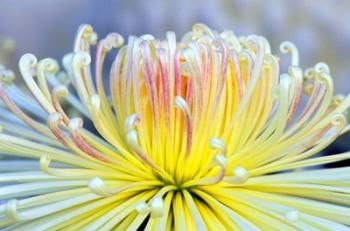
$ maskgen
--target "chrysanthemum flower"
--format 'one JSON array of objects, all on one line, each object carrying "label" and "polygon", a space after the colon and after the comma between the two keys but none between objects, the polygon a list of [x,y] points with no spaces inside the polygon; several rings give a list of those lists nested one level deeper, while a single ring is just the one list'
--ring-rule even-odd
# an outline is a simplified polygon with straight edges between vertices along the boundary
[{"label": "chrysanthemum flower", "polygon": [[[141,229],[150,230],[350,230],[350,167],[328,169],[316,167],[324,164],[349,159],[349,153],[326,156],[316,155],[337,137],[348,130],[346,111],[350,105],[350,96],[334,96],[332,79],[327,64],[320,63],[303,71],[299,66],[298,51],[291,42],[281,44],[281,52],[290,54],[291,64],[285,74],[280,72],[279,58],[271,53],[269,44],[265,38],[255,35],[237,38],[231,31],[217,32],[199,24],[178,43],[173,32],[167,33],[165,40],[158,40],[150,35],[129,38],[126,46],[120,34],[112,33],[97,43],[94,68],[91,67],[90,46],[97,42],[97,36],[89,25],[81,25],[75,40],[73,52],[63,58],[64,71],[59,71],[58,62],[49,58],[38,61],[32,54],[26,54],[19,60],[19,70],[33,98],[14,84],[11,72],[2,70],[0,94],[3,104],[0,110],[2,130],[0,137],[0,150],[2,154],[0,199],[7,201],[0,206],[0,227],[4,230],[133,230]],[[107,75],[104,60],[112,48],[120,48]],[[82,117],[71,118],[65,109],[74,107]],[[91,121],[98,132],[89,131],[83,123]],[[67,102],[71,106],[62,106]]]}]

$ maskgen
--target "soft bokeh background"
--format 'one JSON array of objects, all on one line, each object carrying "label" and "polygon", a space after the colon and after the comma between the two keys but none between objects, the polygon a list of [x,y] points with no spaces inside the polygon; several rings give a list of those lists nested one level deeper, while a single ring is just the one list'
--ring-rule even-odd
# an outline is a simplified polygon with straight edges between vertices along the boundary
[{"label": "soft bokeh background", "polygon": [[[290,40],[296,44],[300,52],[301,66],[305,68],[323,60],[330,65],[332,75],[335,79],[336,91],[342,93],[350,93],[350,87],[349,81],[350,67],[350,0],[293,0],[204,0],[176,0],[172,1],[158,0],[52,0],[0,0],[0,39],[11,38],[16,42],[15,52],[10,59],[9,66],[15,69],[20,55],[26,52],[35,53],[39,58],[50,57],[58,59],[71,50],[75,32],[80,23],[88,23],[92,25],[101,37],[112,31],[118,32],[123,35],[151,33],[158,37],[163,37],[166,31],[171,30],[175,31],[179,37],[191,29],[191,25],[196,22],[202,22],[217,30],[232,29],[239,35],[245,35],[253,33],[263,35],[271,42],[274,53],[278,53],[279,44],[285,40]],[[350,150],[350,136],[345,135],[329,148],[327,152],[338,152]]]}]

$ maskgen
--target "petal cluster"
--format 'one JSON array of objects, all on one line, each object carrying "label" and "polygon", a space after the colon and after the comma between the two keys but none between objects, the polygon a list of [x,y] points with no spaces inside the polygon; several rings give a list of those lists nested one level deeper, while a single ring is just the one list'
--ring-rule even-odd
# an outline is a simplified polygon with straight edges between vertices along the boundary
[{"label": "petal cluster", "polygon": [[[267,230],[350,230],[350,167],[328,169],[318,167],[324,164],[350,159],[350,153],[322,156],[316,155],[349,129],[347,111],[350,106],[350,96],[335,95],[329,68],[324,62],[304,70],[300,67],[298,49],[290,42],[281,43],[281,52],[289,55],[290,64],[285,72],[280,70],[280,58],[272,54],[268,41],[260,36],[237,37],[232,31],[216,32],[201,24],[197,24],[178,42],[174,33],[168,32],[164,40],[155,39],[152,35],[130,36],[126,44],[118,33],[111,33],[100,41],[90,25],[82,25],[77,32],[72,53],[68,54],[62,59],[62,69],[56,60],[49,58],[39,60],[32,54],[24,54],[19,61],[19,68],[27,89],[15,85],[13,72],[0,67],[0,122],[2,131],[0,135],[0,199],[7,201],[0,205],[0,227],[4,230]],[[105,64],[107,57],[115,48],[117,52],[111,65]]]}]

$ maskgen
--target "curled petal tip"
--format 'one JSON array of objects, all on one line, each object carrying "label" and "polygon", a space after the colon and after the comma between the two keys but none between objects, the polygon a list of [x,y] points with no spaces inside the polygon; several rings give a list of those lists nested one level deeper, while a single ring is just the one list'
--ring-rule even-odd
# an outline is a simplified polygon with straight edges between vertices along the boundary
[{"label": "curled petal tip", "polygon": [[79,51],[73,54],[73,65],[77,65],[79,68],[79,66],[82,67],[88,66],[91,62],[91,55],[90,57],[89,53],[83,51]]},{"label": "curled petal tip", "polygon": [[82,118],[75,117],[77,118],[73,118],[69,121],[68,128],[70,131],[74,131],[78,129],[83,127],[83,122]]},{"label": "curled petal tip", "polygon": [[60,86],[56,86],[53,90],[53,95],[57,96],[58,97],[64,97],[68,96],[69,92],[67,87],[62,85],[58,85]]},{"label": "curled petal tip", "polygon": [[227,181],[234,184],[243,184],[247,181],[249,177],[249,173],[244,167],[238,166],[232,170],[232,175],[231,177],[227,177]]},{"label": "curled petal tip", "polygon": [[140,214],[146,214],[150,212],[151,210],[149,206],[143,201],[139,202],[135,205],[135,210]]},{"label": "curled petal tip", "polygon": [[104,181],[99,177],[94,177],[90,179],[88,183],[88,187],[91,191],[97,195],[102,196],[110,196],[111,194],[106,191],[107,186],[106,185]]},{"label": "curled petal tip", "polygon": [[49,166],[51,162],[51,158],[48,155],[44,154],[45,155],[41,155],[39,163],[40,165],[40,170],[50,175]]},{"label": "curled petal tip", "polygon": [[223,141],[221,139],[215,138],[211,138],[210,141],[210,145],[213,149],[217,149],[221,151],[223,155],[226,155],[227,153],[227,148]]},{"label": "curled petal tip", "polygon": [[5,206],[5,213],[7,217],[11,219],[16,221],[20,220],[18,214],[17,210],[18,204],[18,200],[16,199],[12,199],[8,201]]},{"label": "curled petal tip", "polygon": [[164,212],[164,203],[162,198],[161,197],[157,197],[153,199],[150,204],[151,216],[151,218],[159,218],[163,216]]}]

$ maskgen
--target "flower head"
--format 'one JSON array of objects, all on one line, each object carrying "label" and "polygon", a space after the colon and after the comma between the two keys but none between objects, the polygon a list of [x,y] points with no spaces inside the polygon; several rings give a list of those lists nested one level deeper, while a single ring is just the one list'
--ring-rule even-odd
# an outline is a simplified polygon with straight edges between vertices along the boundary
[{"label": "flower head", "polygon": [[[125,46],[120,34],[112,33],[99,41],[90,25],[81,25],[76,36],[73,52],[63,58],[63,72],[55,60],[48,58],[39,61],[31,54],[24,54],[19,62],[20,72],[32,96],[15,85],[9,73],[2,70],[0,119],[3,131],[0,135],[0,150],[2,154],[0,182],[5,183],[0,189],[0,199],[8,200],[0,208],[0,226],[12,230],[133,230],[143,227],[148,230],[347,230],[350,223],[350,168],[318,169],[308,167],[349,159],[349,153],[326,156],[315,156],[337,137],[348,130],[346,111],[350,105],[350,96],[334,96],[333,83],[328,66],[322,62],[303,71],[299,65],[298,49],[290,42],[281,43],[281,51],[290,55],[291,64],[285,74],[279,70],[279,58],[272,54],[267,40],[260,36],[236,37],[232,31],[217,32],[197,23],[178,43],[173,32],[166,33],[166,40],[159,40],[150,35],[129,38]],[[119,49],[107,75],[104,62],[108,54],[114,47]],[[91,67],[90,47],[97,43],[94,67]],[[72,117],[66,108],[74,108],[81,117]],[[89,131],[84,124],[91,121],[97,132]]]}]

